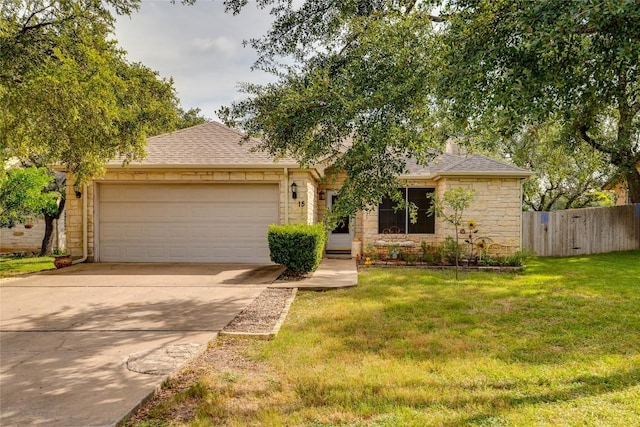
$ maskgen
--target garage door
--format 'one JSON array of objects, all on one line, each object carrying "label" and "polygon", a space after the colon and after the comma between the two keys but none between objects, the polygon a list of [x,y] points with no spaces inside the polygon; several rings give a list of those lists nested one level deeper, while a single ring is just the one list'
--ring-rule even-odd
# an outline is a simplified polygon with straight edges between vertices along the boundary
[{"label": "garage door", "polygon": [[98,226],[99,232],[97,260],[104,262],[270,262],[267,238],[268,224],[278,223],[278,185],[230,185],[164,184],[160,185],[104,184],[99,186]]}]

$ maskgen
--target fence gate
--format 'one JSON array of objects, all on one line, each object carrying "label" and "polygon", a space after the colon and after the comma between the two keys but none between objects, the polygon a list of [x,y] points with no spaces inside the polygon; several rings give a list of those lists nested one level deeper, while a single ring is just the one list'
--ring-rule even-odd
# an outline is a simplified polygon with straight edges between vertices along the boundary
[{"label": "fence gate", "polygon": [[606,208],[595,208],[577,209],[548,212],[523,212],[523,247],[534,251],[541,256],[565,256],[609,252],[636,249],[640,248],[640,204]]}]

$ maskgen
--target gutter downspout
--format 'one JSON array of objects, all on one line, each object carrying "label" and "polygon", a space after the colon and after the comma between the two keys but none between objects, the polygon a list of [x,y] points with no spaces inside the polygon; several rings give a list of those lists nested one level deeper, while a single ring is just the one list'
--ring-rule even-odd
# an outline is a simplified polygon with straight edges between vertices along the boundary
[{"label": "gutter downspout", "polygon": [[74,265],[80,263],[82,263],[86,261],[88,257],[88,203],[87,199],[88,195],[87,189],[87,185],[83,183],[83,192],[82,215],[82,234],[83,254],[81,259],[73,260],[72,264]]},{"label": "gutter downspout", "polygon": [[284,167],[285,184],[285,188],[284,213],[284,220],[285,224],[289,224],[289,207],[288,198],[289,180],[289,176],[288,167]]}]

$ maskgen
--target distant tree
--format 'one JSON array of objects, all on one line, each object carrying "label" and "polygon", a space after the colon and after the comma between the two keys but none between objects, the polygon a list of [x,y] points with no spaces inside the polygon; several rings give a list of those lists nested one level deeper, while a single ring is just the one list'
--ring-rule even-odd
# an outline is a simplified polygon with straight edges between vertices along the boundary
[{"label": "distant tree", "polygon": [[200,114],[201,110],[200,108],[192,108],[186,111],[179,107],[178,108],[178,120],[176,124],[176,129],[181,129],[190,127],[206,123],[212,120]]},{"label": "distant tree", "polygon": [[603,154],[582,141],[576,141],[571,147],[563,143],[565,136],[561,127],[554,124],[537,126],[529,125],[516,135],[499,143],[499,152],[516,165],[530,170],[536,174],[523,183],[523,206],[525,210],[545,211],[598,206],[609,206],[613,204],[612,196],[601,188],[612,178],[613,170]]}]

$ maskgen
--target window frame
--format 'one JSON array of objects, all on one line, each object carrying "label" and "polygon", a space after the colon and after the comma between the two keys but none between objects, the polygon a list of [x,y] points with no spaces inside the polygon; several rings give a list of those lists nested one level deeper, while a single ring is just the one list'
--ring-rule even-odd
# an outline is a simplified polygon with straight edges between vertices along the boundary
[{"label": "window frame", "polygon": [[[398,227],[402,232],[392,234],[421,235],[436,235],[436,226],[435,215],[433,220],[432,231],[422,232],[411,232],[410,229],[413,224],[411,224],[409,216],[409,210],[406,208],[403,209],[404,217],[404,227],[393,226],[386,228],[381,228],[381,221],[383,209],[385,213],[389,213],[389,208],[383,208],[382,206],[385,201],[389,201],[391,197],[385,196],[378,204],[378,235],[389,234],[382,231],[394,227]],[[409,198],[409,190],[425,190],[425,196],[430,193],[435,195],[436,187],[403,187],[398,189],[403,193],[404,197],[405,203],[410,203]],[[396,213],[396,219],[400,217]],[[428,223],[427,226],[429,228]]]}]

